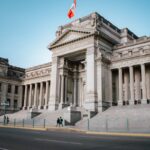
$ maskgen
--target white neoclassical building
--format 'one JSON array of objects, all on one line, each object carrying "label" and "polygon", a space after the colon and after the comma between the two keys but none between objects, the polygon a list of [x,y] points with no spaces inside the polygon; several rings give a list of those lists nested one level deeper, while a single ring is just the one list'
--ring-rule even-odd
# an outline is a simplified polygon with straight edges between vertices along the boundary
[{"label": "white neoclassical building", "polygon": [[[76,20],[68,24],[59,27],[56,33],[56,39],[48,45],[48,49],[52,52],[52,62],[45,64],[29,68],[24,70],[22,68],[23,75],[19,81],[11,79],[11,84],[13,88],[16,83],[23,91],[19,92],[19,96],[17,105],[19,109],[29,109],[48,110],[53,111],[59,109],[63,109],[64,107],[71,106],[75,108],[82,108],[86,110],[100,112],[113,105],[129,105],[148,104],[150,101],[150,37],[145,36],[141,37],[137,36],[127,28],[120,29],[104,18],[97,13],[92,13],[92,14]],[[5,91],[8,89],[8,74],[6,70],[6,73],[0,81],[1,90],[6,92],[1,92],[1,100],[2,102],[5,96],[8,100],[9,94]],[[14,108],[15,95],[12,92],[12,97],[10,101],[10,107]],[[0,70],[2,73],[5,69],[1,69],[5,64],[0,65]],[[5,85],[5,88],[2,86]]]}]

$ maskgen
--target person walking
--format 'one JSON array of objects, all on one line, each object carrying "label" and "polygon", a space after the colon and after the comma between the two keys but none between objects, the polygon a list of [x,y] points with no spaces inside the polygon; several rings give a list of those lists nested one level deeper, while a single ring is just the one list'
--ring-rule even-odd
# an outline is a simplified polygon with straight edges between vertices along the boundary
[{"label": "person walking", "polygon": [[9,123],[9,119],[8,115],[6,120],[7,124]]},{"label": "person walking", "polygon": [[60,118],[57,118],[57,122],[56,127],[59,126],[60,128]]},{"label": "person walking", "polygon": [[63,128],[63,118],[61,116],[59,120],[60,120],[60,124]]}]

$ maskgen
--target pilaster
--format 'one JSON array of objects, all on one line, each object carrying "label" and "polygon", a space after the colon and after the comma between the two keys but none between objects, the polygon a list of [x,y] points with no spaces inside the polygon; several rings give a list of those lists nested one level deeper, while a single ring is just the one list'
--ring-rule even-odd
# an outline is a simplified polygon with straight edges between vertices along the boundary
[{"label": "pilaster", "polygon": [[130,105],[132,105],[134,104],[135,97],[134,92],[134,79],[133,66],[131,66],[129,67],[130,81],[130,103],[129,101]]},{"label": "pilaster", "polygon": [[123,95],[123,91],[122,88],[123,90],[122,85],[122,68],[119,68],[119,98],[118,105],[121,105],[119,106],[123,105],[123,98],[122,100]]},{"label": "pilaster", "polygon": [[50,96],[49,105],[48,103],[49,110],[53,111],[54,110],[58,109],[58,79],[59,81],[58,74],[58,59],[59,61],[58,57],[53,57],[52,60],[52,65],[51,70],[52,68],[51,75],[51,85],[50,92]]},{"label": "pilaster", "polygon": [[96,101],[97,97],[96,84],[96,73],[95,58],[95,47],[89,47],[91,48],[87,48],[86,59],[87,64],[86,77],[87,83],[86,81],[87,85],[86,94],[85,107],[86,109],[92,111],[96,111]]},{"label": "pilaster", "polygon": [[147,104],[147,100],[146,91],[146,81],[145,77],[146,79],[145,70],[145,64],[141,64],[141,70],[142,84],[142,104]]},{"label": "pilaster", "polygon": [[27,107],[27,85],[25,85],[24,100],[24,104],[23,107],[24,111]]},{"label": "pilaster", "polygon": [[48,81],[46,81],[46,85],[45,98],[45,104],[44,109],[47,109],[48,105],[48,85],[49,85]]}]

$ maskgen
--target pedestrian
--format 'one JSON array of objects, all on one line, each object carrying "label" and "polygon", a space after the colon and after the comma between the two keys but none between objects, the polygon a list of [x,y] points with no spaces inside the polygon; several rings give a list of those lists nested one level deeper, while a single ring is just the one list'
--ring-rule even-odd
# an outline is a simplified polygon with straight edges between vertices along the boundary
[{"label": "pedestrian", "polygon": [[9,121],[9,117],[7,115],[7,119],[6,120],[8,125]]},{"label": "pedestrian", "polygon": [[56,127],[59,126],[60,126],[60,118],[57,118],[57,122]]},{"label": "pedestrian", "polygon": [[61,116],[59,120],[60,120],[60,124],[63,128],[63,118]]}]

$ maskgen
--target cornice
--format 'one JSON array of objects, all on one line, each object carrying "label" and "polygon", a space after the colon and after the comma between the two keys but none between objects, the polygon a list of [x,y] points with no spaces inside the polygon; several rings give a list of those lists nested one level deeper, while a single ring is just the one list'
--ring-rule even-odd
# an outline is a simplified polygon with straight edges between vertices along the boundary
[{"label": "cornice", "polygon": [[130,47],[141,44],[145,43],[150,42],[150,37],[142,37],[136,40],[133,40],[129,42],[121,44],[115,45],[113,48],[114,51],[117,50],[125,48]]},{"label": "cornice", "polygon": [[95,33],[94,33],[84,36],[81,37],[76,39],[65,42],[60,44],[49,47],[50,50],[60,47],[65,45],[79,41],[83,39],[85,39],[95,35]]}]

